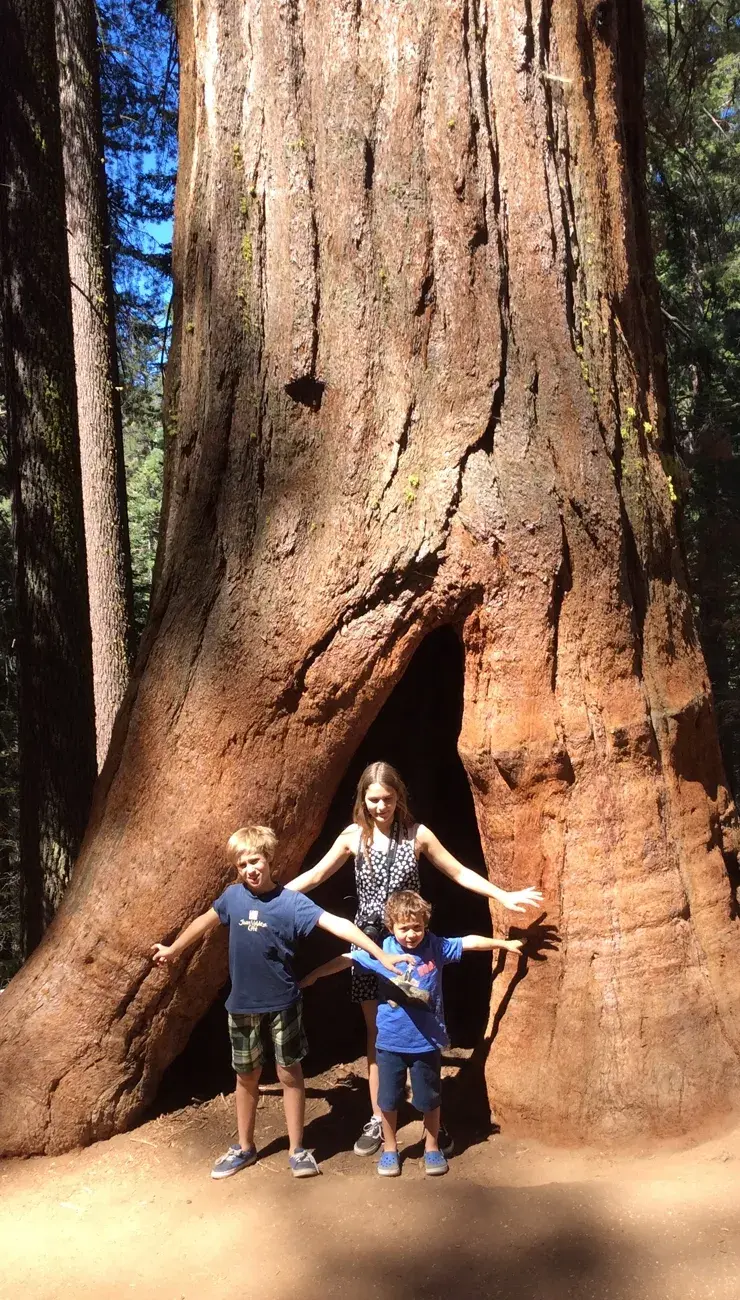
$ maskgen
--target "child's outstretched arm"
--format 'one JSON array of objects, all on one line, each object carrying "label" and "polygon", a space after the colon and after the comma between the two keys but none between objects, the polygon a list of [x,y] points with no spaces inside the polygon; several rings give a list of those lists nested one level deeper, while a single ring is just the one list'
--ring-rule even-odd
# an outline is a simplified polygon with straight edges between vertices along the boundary
[{"label": "child's outstretched arm", "polygon": [[524,945],[521,939],[510,940],[474,935],[469,935],[462,938],[462,945],[463,951],[493,951],[499,949],[520,953]]},{"label": "child's outstretched arm", "polygon": [[370,939],[352,922],[324,911],[317,922],[318,927],[325,930],[346,942],[354,945],[367,952],[392,974],[396,974],[395,966],[400,963],[415,965],[416,959],[410,953],[390,954],[386,953],[374,941]]},{"label": "child's outstretched arm", "polygon": [[157,943],[153,945],[152,952],[153,962],[158,965],[166,966],[184,951],[195,943],[206,934],[221,924],[220,918],[214,909],[210,909],[198,917],[186,927],[170,946]]},{"label": "child's outstretched arm", "polygon": [[308,893],[334,874],[354,852],[351,841],[351,828],[347,828],[335,841],[327,852],[314,867],[296,877],[285,885],[286,889],[296,892]]},{"label": "child's outstretched arm", "polygon": [[299,981],[299,988],[303,989],[312,985],[319,979],[333,974],[350,967],[352,963],[351,954],[340,954],[340,955],[316,968]]}]

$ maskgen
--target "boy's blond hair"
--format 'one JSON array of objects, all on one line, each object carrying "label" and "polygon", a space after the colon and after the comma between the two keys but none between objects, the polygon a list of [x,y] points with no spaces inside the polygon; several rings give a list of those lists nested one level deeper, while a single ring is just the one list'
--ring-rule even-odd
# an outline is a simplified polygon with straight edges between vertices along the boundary
[{"label": "boy's blond hair", "polygon": [[427,928],[432,912],[432,907],[424,898],[415,891],[407,890],[400,890],[392,893],[388,898],[385,909],[385,923],[389,930],[393,929],[394,925],[405,920],[417,921]]},{"label": "boy's blond hair", "polygon": [[227,851],[236,859],[240,853],[247,851],[262,854],[268,862],[272,864],[277,846],[277,836],[272,828],[262,825],[249,825],[236,830],[228,840]]}]

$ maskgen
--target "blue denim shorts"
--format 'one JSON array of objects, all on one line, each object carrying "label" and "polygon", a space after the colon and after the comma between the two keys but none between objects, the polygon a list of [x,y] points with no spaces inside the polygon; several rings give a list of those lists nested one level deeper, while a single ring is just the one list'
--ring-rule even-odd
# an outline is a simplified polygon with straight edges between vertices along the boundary
[{"label": "blue denim shorts", "polygon": [[378,1048],[376,1053],[379,1075],[379,1089],[378,1100],[381,1111],[396,1111],[404,1098],[407,1072],[411,1079],[413,1104],[418,1111],[425,1113],[435,1110],[440,1104],[441,1053],[438,1049],[427,1053],[398,1053]]}]

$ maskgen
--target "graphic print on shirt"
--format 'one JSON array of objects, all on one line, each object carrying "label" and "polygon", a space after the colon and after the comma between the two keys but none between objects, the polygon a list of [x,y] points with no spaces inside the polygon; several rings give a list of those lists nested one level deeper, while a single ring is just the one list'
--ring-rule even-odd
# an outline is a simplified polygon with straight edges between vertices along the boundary
[{"label": "graphic print on shirt", "polygon": [[240,919],[238,923],[240,927],[246,927],[249,931],[254,932],[260,929],[264,929],[268,928],[266,922],[259,920],[259,911],[255,910],[250,910],[247,919]]},{"label": "graphic print on shirt", "polygon": [[322,909],[303,895],[284,890],[281,886],[257,897],[243,883],[229,885],[212,905],[220,920],[229,929],[229,969],[232,987],[225,1008],[233,1014],[258,1014],[286,1009],[298,1000],[300,993],[293,968],[293,955],[297,941],[311,932],[322,914]]}]

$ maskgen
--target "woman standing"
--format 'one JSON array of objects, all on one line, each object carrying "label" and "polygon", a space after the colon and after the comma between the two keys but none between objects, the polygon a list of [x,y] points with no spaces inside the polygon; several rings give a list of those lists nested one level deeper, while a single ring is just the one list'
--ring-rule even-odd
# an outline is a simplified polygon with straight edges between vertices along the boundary
[{"label": "woman standing", "polygon": [[[354,858],[358,906],[355,923],[377,942],[382,942],[384,907],[390,895],[399,890],[420,891],[418,858],[422,852],[434,867],[464,888],[494,900],[512,912],[539,905],[543,897],[534,887],[512,892],[502,890],[455,859],[428,827],[412,822],[405,785],[396,770],[387,763],[379,762],[367,766],[359,781],[353,811],[354,823],[345,829],[315,867],[299,875],[286,888],[307,893],[332,876],[350,857]],[[375,1025],[379,994],[376,976],[352,963],[352,1000],[360,1003],[366,1023],[368,1071],[372,1115],[353,1147],[357,1155],[373,1155],[382,1145],[382,1124],[377,1100],[378,1076],[375,1054]],[[440,1149],[449,1153],[453,1145],[442,1127],[439,1136]]]}]

